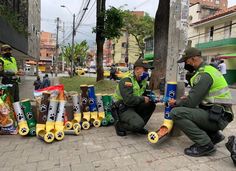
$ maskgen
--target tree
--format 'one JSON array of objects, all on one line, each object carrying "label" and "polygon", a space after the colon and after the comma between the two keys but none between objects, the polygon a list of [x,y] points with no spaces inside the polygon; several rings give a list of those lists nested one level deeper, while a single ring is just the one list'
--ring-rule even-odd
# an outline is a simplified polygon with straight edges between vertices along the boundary
[{"label": "tree", "polygon": [[104,79],[103,74],[103,47],[105,39],[111,39],[118,38],[121,34],[121,29],[123,26],[123,14],[121,10],[114,7],[109,8],[111,9],[105,10],[105,1],[107,0],[97,0],[97,24],[95,30],[94,28],[94,32],[96,32],[97,52],[97,77],[97,81],[103,80]]},{"label": "tree", "polygon": [[[84,40],[80,43],[75,44],[74,49],[74,55],[73,57],[74,61],[77,61],[77,65],[81,62],[83,62],[87,54],[87,49],[88,51],[89,47],[86,40]],[[67,44],[69,45],[67,46],[62,47],[62,54],[64,57],[66,62],[71,62],[71,52],[72,48],[71,44]]]},{"label": "tree", "polygon": [[152,18],[147,14],[146,14],[143,16],[138,16],[131,13],[133,12],[128,11],[124,11],[124,28],[128,33],[129,34],[133,35],[136,40],[138,46],[141,52],[141,57],[145,56],[144,55],[145,46],[144,39],[147,36],[153,36],[154,30],[154,26],[153,28],[154,23],[154,19]]},{"label": "tree", "polygon": [[158,10],[157,10],[155,18],[154,31],[154,60],[153,64],[155,68],[152,72],[150,83],[150,87],[151,89],[155,89],[159,87],[160,79],[161,79],[165,78],[166,70],[167,55],[168,43],[169,22],[170,2],[170,0],[159,0]]}]

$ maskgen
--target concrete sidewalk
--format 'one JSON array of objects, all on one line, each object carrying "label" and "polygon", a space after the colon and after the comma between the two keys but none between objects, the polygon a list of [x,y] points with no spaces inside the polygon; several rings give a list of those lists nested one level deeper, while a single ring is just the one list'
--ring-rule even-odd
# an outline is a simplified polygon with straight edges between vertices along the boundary
[{"label": "concrete sidewalk", "polygon": [[[177,137],[170,137],[160,144],[150,144],[147,139],[147,136],[143,135],[130,134],[125,137],[117,137],[113,126],[108,127],[92,128],[88,130],[83,130],[79,136],[65,136],[65,139],[61,141],[56,141],[51,144],[46,144],[35,137],[21,137],[20,135],[8,136],[0,136],[0,171],[11,170],[51,170],[71,170],[75,171],[82,170],[84,171],[89,170],[135,171],[152,170],[164,171],[171,170],[179,170],[183,171],[196,170],[206,171],[217,170],[234,171],[235,168],[230,158],[230,155],[224,145],[228,139],[216,146],[218,151],[214,155],[206,157],[196,158],[185,156],[183,153],[184,148],[189,146],[193,143],[184,135]],[[157,112],[152,115],[147,127],[151,132],[159,128],[163,120],[163,113]],[[225,129],[224,134],[227,136],[232,135],[236,135],[236,121],[234,121]],[[22,92],[29,93],[30,84],[28,86],[22,84]]]}]

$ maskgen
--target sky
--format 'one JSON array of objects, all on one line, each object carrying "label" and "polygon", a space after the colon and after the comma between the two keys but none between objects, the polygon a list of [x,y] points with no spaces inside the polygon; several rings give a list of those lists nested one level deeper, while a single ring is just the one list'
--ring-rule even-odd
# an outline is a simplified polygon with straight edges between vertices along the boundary
[{"label": "sky", "polygon": [[[59,17],[61,22],[60,21],[59,40],[60,45],[63,40],[63,21],[65,24],[65,37],[66,38],[65,43],[71,43],[71,36],[69,36],[72,30],[72,18],[73,20],[72,14],[76,13],[77,19],[76,23],[78,23],[82,15],[81,8],[84,7],[88,0],[41,0],[41,30],[48,32],[56,33],[56,18]],[[76,42],[80,42],[85,39],[89,43],[90,47],[95,46],[95,34],[92,34],[92,27],[95,27],[96,21],[96,0],[90,0],[89,6],[79,27],[78,27],[75,39]],[[138,11],[143,11],[147,12],[150,16],[154,17],[158,6],[159,0],[106,0],[106,8],[111,7],[109,6],[120,7],[125,10]],[[228,0],[228,6],[236,5],[236,0]],[[61,5],[65,5],[67,7],[62,9]]]}]

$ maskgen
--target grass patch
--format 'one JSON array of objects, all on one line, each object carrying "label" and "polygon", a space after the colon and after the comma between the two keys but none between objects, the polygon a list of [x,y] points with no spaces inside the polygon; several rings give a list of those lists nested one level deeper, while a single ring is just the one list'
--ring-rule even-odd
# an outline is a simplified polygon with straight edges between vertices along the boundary
[{"label": "grass patch", "polygon": [[61,77],[60,79],[60,83],[65,85],[64,86],[66,91],[76,91],[80,93],[81,92],[80,87],[80,85],[86,84],[89,85],[94,85],[95,87],[95,93],[110,94],[114,93],[117,84],[115,81],[109,80],[104,80],[97,82],[96,83],[96,78],[86,77],[79,77],[77,76],[72,78],[66,77]]}]

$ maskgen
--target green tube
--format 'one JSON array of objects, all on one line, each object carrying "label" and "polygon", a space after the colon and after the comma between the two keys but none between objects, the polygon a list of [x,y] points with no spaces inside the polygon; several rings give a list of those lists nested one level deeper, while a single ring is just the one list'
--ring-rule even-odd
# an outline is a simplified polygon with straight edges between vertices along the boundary
[{"label": "green tube", "polygon": [[36,122],[34,114],[32,111],[32,109],[31,104],[29,99],[25,99],[27,100],[22,100],[21,102],[21,106],[22,108],[27,121],[28,126],[30,130],[29,134],[33,136],[36,135],[35,126],[36,128]]}]

